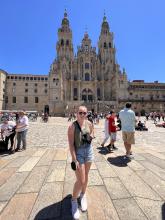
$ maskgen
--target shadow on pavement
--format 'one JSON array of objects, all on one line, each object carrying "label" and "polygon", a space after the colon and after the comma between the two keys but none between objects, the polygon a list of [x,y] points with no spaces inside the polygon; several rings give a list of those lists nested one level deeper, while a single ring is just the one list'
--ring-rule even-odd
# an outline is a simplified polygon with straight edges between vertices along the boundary
[{"label": "shadow on pavement", "polygon": [[116,156],[118,157],[110,158],[111,157],[107,158],[107,160],[110,164],[120,167],[124,167],[128,165],[126,164],[130,162],[130,160],[125,158],[125,156]]},{"label": "shadow on pavement", "polygon": [[165,220],[165,202],[162,206],[162,220]]},{"label": "shadow on pavement", "polygon": [[106,147],[98,147],[96,148],[100,151],[97,152],[103,155],[109,154],[110,153]]},{"label": "shadow on pavement", "polygon": [[71,213],[71,194],[68,194],[63,200],[53,204],[49,206],[44,208],[38,212],[34,219],[35,220],[67,220],[71,220],[73,219]]}]

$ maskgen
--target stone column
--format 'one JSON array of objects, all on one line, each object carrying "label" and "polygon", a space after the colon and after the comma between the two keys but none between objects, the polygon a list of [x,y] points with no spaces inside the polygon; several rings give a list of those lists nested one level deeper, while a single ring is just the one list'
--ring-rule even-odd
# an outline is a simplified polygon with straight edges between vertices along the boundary
[{"label": "stone column", "polygon": [[81,81],[79,79],[78,86],[78,100],[81,101]]},{"label": "stone column", "polygon": [[95,96],[95,101],[96,103],[98,99],[97,94],[97,84],[96,79],[94,84]]},{"label": "stone column", "polygon": [[73,80],[71,78],[71,101],[73,101]]},{"label": "stone column", "polygon": [[102,101],[106,100],[105,99],[104,90],[104,82],[102,80]]}]

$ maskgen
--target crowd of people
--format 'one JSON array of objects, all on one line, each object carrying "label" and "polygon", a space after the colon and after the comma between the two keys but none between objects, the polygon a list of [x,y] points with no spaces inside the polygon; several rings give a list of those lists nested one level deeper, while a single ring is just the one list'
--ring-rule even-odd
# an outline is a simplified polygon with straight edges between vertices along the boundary
[{"label": "crowd of people", "polygon": [[[79,219],[80,215],[79,207],[83,212],[87,211],[87,199],[86,192],[88,181],[88,176],[90,168],[94,159],[94,153],[92,145],[92,141],[95,136],[94,128],[94,124],[98,124],[100,119],[105,119],[104,128],[104,132],[105,136],[101,144],[102,147],[107,149],[108,153],[118,149],[115,145],[117,135],[117,131],[121,130],[125,151],[124,159],[131,161],[133,158],[132,145],[135,144],[135,130],[144,131],[148,130],[145,125],[145,122],[136,119],[135,112],[131,108],[131,103],[126,103],[125,107],[118,114],[113,110],[106,114],[98,114],[87,110],[86,106],[79,106],[76,113],[69,115],[68,121],[71,122],[68,129],[68,138],[69,148],[71,156],[71,167],[75,173],[76,179],[73,188],[73,192],[71,202],[71,208],[73,219]],[[10,147],[9,152],[14,153],[21,150],[26,150],[27,145],[26,141],[27,131],[28,133],[29,120],[27,116],[25,111],[20,111],[16,116],[15,122],[8,117],[4,117],[2,122],[1,129],[1,138],[5,145],[8,150],[9,141],[10,139]],[[156,126],[161,127],[165,126],[164,119],[163,115],[151,113],[146,115],[146,120],[150,119],[154,121],[157,120],[159,121],[161,116],[163,120],[163,125],[156,123]],[[49,114],[44,114],[40,117],[48,121]]]},{"label": "crowd of people", "polygon": [[[86,190],[88,182],[88,174],[92,163],[94,159],[93,149],[91,143],[93,138],[95,138],[94,131],[94,124],[99,123],[98,116],[92,114],[92,111],[88,112],[86,106],[80,106],[76,114],[75,114],[73,122],[69,125],[68,132],[68,139],[70,152],[72,160],[71,164],[71,168],[75,171],[76,181],[74,184],[72,197],[71,201],[72,213],[73,219],[79,219],[80,215],[79,207],[83,211],[87,211],[87,203]],[[125,149],[125,154],[123,158],[129,161],[133,159],[132,145],[135,144],[135,130],[142,131],[147,131],[146,123],[141,121],[136,119],[135,112],[131,108],[131,103],[126,103],[125,108],[118,113],[113,110],[104,116],[105,120],[104,128],[105,136],[101,144],[101,146],[106,148],[110,154],[114,150],[119,150],[115,145],[117,135],[117,131],[122,130],[122,137]],[[159,116],[154,116],[152,113],[145,116],[148,121],[149,118],[154,121],[154,118]],[[161,116],[164,122],[163,114]],[[72,122],[72,119],[68,120]],[[108,143],[105,147],[105,145],[108,141]]]},{"label": "crowd of people", "polygon": [[[26,142],[26,137],[28,129],[29,121],[25,111],[20,111],[16,116],[16,121],[12,120],[8,117],[7,116],[3,118],[1,126],[1,143],[4,146],[5,150],[12,154],[20,150],[26,150],[27,143]],[[10,149],[9,146],[9,139],[10,141]],[[16,138],[17,140],[17,146],[16,143]]]}]

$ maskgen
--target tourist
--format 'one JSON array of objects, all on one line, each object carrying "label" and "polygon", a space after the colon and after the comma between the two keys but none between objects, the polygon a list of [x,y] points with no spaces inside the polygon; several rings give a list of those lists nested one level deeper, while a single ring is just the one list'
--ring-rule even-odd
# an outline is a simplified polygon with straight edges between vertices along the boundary
[{"label": "tourist", "polygon": [[115,123],[116,118],[116,114],[115,111],[112,110],[110,113],[110,117],[108,118],[109,132],[111,139],[110,143],[107,147],[109,151],[113,150],[117,150],[118,148],[114,146],[114,144],[116,140],[117,129],[117,125]]},{"label": "tourist", "polygon": [[9,121],[9,119],[8,118],[4,118],[3,120],[3,124],[1,126],[1,136],[2,140],[4,140],[6,148],[7,151],[8,149],[8,145],[9,139],[11,144],[9,151],[11,152],[9,153],[13,153],[15,152],[14,147],[14,143],[15,131],[16,123],[13,121]]},{"label": "tourist", "polygon": [[108,117],[109,119],[109,114],[107,114],[106,116],[105,114],[104,128],[104,133],[105,137],[103,141],[102,142],[101,146],[104,147],[105,144],[110,137],[109,128],[109,124]]},{"label": "tourist", "polygon": [[160,123],[155,125],[157,127],[161,127],[165,128],[165,122]]},{"label": "tourist", "polygon": [[127,159],[131,159],[133,158],[132,154],[131,145],[134,144],[135,144],[135,136],[134,138],[135,128],[136,120],[134,111],[132,110],[131,109],[131,103],[126,103],[126,105],[124,109],[119,112],[119,117],[121,121],[122,131],[122,133],[124,144],[126,151],[126,157]]},{"label": "tourist", "polygon": [[74,219],[79,219],[80,214],[79,212],[77,199],[80,195],[80,200],[81,208],[82,212],[87,210],[87,206],[86,191],[88,180],[88,175],[93,159],[94,159],[93,150],[91,143],[91,136],[93,127],[91,123],[87,119],[87,109],[85,106],[81,106],[78,108],[77,115],[77,120],[75,121],[69,126],[68,131],[68,139],[70,151],[72,159],[72,161],[71,165],[73,170],[75,170],[76,180],[75,184],[74,185],[72,198],[71,202],[72,208],[72,215]]},{"label": "tourist", "polygon": [[24,111],[20,111],[19,114],[19,118],[17,122],[16,128],[17,136],[17,146],[16,151],[20,150],[21,148],[21,141],[22,143],[22,150],[26,150],[26,145],[27,145],[26,141],[26,137],[28,129],[29,122],[28,121],[28,117],[27,117],[25,112]]}]

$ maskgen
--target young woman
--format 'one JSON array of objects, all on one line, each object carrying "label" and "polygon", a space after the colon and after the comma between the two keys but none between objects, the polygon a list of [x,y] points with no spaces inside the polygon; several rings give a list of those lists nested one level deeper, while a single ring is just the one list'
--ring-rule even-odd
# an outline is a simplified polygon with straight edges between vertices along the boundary
[{"label": "young woman", "polygon": [[81,106],[78,108],[77,115],[77,120],[70,125],[68,129],[68,138],[70,151],[72,159],[72,165],[73,163],[75,169],[76,181],[74,185],[72,198],[71,202],[72,208],[72,215],[74,219],[79,219],[80,214],[79,212],[77,199],[80,194],[80,198],[81,210],[86,212],[87,208],[86,191],[88,180],[88,175],[93,159],[94,159],[93,150],[91,143],[91,135],[93,131],[93,127],[90,121],[87,120],[87,109],[85,106]]}]

